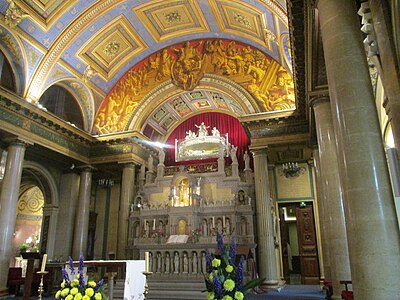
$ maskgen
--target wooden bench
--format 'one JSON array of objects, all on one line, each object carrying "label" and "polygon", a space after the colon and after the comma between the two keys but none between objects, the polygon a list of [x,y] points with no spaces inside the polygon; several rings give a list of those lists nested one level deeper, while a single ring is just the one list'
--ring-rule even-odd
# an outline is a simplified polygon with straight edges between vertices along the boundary
[{"label": "wooden bench", "polygon": [[9,269],[8,276],[7,285],[10,290],[14,292],[15,295],[18,295],[20,288],[20,286],[24,284],[25,279],[23,278],[22,277],[22,268],[20,267],[10,267]]}]

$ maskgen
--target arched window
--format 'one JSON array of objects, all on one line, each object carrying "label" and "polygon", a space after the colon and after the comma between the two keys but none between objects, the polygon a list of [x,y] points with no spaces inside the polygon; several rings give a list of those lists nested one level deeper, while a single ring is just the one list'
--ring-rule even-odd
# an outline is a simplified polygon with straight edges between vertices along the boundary
[{"label": "arched window", "polygon": [[43,105],[47,110],[65,121],[70,123],[83,130],[83,122],[82,113],[80,108],[78,104],[72,95],[67,90],[60,86],[55,85],[47,89],[44,94],[40,97],[39,103]]}]

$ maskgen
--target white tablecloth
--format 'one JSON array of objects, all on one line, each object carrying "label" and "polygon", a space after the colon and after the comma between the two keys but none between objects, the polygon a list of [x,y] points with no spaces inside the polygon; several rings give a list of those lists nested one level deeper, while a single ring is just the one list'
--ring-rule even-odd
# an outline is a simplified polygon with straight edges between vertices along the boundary
[{"label": "white tablecloth", "polygon": [[124,300],[133,300],[144,299],[143,295],[145,283],[145,277],[142,273],[145,269],[145,260],[131,260],[126,262],[126,273],[124,293]]}]

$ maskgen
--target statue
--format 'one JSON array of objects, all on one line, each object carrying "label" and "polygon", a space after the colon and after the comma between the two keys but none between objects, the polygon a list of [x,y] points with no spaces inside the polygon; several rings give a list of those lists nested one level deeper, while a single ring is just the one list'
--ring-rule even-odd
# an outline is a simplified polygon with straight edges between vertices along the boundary
[{"label": "statue", "polygon": [[161,272],[162,259],[161,254],[162,253],[158,253],[157,256],[157,268],[156,272],[159,273]]},{"label": "statue", "polygon": [[237,145],[236,147],[232,145],[230,152],[231,160],[232,158],[232,163],[238,163],[237,158],[237,147],[238,149]]},{"label": "statue", "polygon": [[174,259],[174,273],[177,274],[179,273],[179,253],[177,252],[175,252]]},{"label": "statue", "polygon": [[213,127],[212,132],[213,137],[214,136],[218,136],[219,138],[220,134],[219,130],[215,127]]},{"label": "statue", "polygon": [[152,155],[149,155],[148,160],[148,170],[149,172],[153,172],[153,159]]},{"label": "statue", "polygon": [[205,252],[202,252],[201,263],[201,271],[202,273],[206,273],[207,272],[206,263],[206,257]]},{"label": "statue", "polygon": [[163,165],[165,160],[165,153],[163,149],[164,148],[160,148],[158,152],[159,165]]},{"label": "statue", "polygon": [[169,252],[166,253],[165,262],[165,273],[168,273],[166,274],[170,273],[170,256]]},{"label": "statue", "polygon": [[244,170],[250,170],[250,157],[247,151],[248,150],[246,150],[243,156],[244,162],[245,162],[245,166]]},{"label": "statue", "polygon": [[193,252],[193,261],[192,272],[193,274],[197,274],[198,272],[198,260],[197,253],[195,252]]},{"label": "statue", "polygon": [[230,235],[231,233],[230,223],[230,219],[228,218],[226,218],[225,231],[227,235]]},{"label": "statue", "polygon": [[205,122],[201,122],[201,124],[199,125],[194,124],[196,125],[194,126],[198,128],[198,134],[199,138],[201,136],[207,136],[208,134],[208,130],[206,130],[210,127],[208,126],[207,126],[203,123]]},{"label": "statue", "polygon": [[184,253],[183,258],[183,273],[188,273],[188,257],[186,253]]}]

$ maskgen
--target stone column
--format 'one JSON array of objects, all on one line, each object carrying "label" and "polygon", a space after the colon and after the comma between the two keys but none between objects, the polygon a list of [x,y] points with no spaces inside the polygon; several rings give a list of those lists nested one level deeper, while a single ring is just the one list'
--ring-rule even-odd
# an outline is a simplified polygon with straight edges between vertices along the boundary
[{"label": "stone column", "polygon": [[89,220],[89,210],[91,193],[92,177],[92,167],[87,166],[82,169],[80,176],[79,196],[78,203],[76,211],[75,220],[73,243],[72,252],[72,257],[74,260],[78,260],[80,255],[86,257],[87,251],[88,228]]},{"label": "stone column", "polygon": [[124,165],[123,168],[121,188],[121,198],[119,210],[118,221],[118,232],[117,255],[117,259],[127,259],[126,250],[128,238],[128,225],[129,221],[130,205],[133,200],[133,193],[135,182],[135,165],[130,163]]},{"label": "stone column", "polygon": [[393,198],[376,109],[364,49],[361,38],[355,2],[346,0],[318,0],[318,6],[330,97],[338,149],[339,172],[343,189],[347,235],[354,294],[355,299],[371,300],[380,299],[396,299],[400,293],[397,274],[400,268],[400,238]]},{"label": "stone column", "polygon": [[392,186],[395,200],[395,204],[399,226],[400,229],[400,169],[397,152],[396,148],[390,148],[386,150],[391,179]]},{"label": "stone column", "polygon": [[321,202],[323,209],[321,218],[326,222],[329,242],[329,255],[331,270],[331,278],[327,278],[332,281],[334,294],[334,299],[340,299],[340,292],[343,287],[340,283],[340,280],[351,280],[349,256],[347,242],[346,224],[344,215],[343,196],[343,192],[340,180],[336,144],[332,116],[328,97],[314,99],[311,104],[314,111],[319,153],[320,173],[322,188],[324,196]]},{"label": "stone column", "polygon": [[267,154],[266,150],[253,150],[254,160],[254,173],[255,191],[257,235],[258,254],[257,258],[259,267],[258,271],[261,278],[265,278],[267,283],[278,280],[276,261],[276,256],[274,240],[273,215],[271,213],[272,202],[270,195],[270,188],[268,172]]},{"label": "stone column", "polygon": [[9,144],[4,177],[3,178],[0,199],[0,281],[0,295],[8,291],[6,286],[7,282],[9,265],[11,256],[13,235],[15,230],[16,215],[20,185],[21,181],[23,163],[26,146],[22,141],[15,141]]},{"label": "stone column", "polygon": [[321,177],[319,153],[317,146],[313,151],[313,154],[316,178],[316,190],[318,206],[319,221],[321,234],[321,241],[322,245],[320,245],[321,250],[322,254],[322,261],[319,262],[320,268],[320,274],[321,279],[331,280],[330,253],[329,248],[330,250],[329,227],[329,217],[325,215],[324,203],[326,203],[326,197],[323,191],[323,185]]}]

